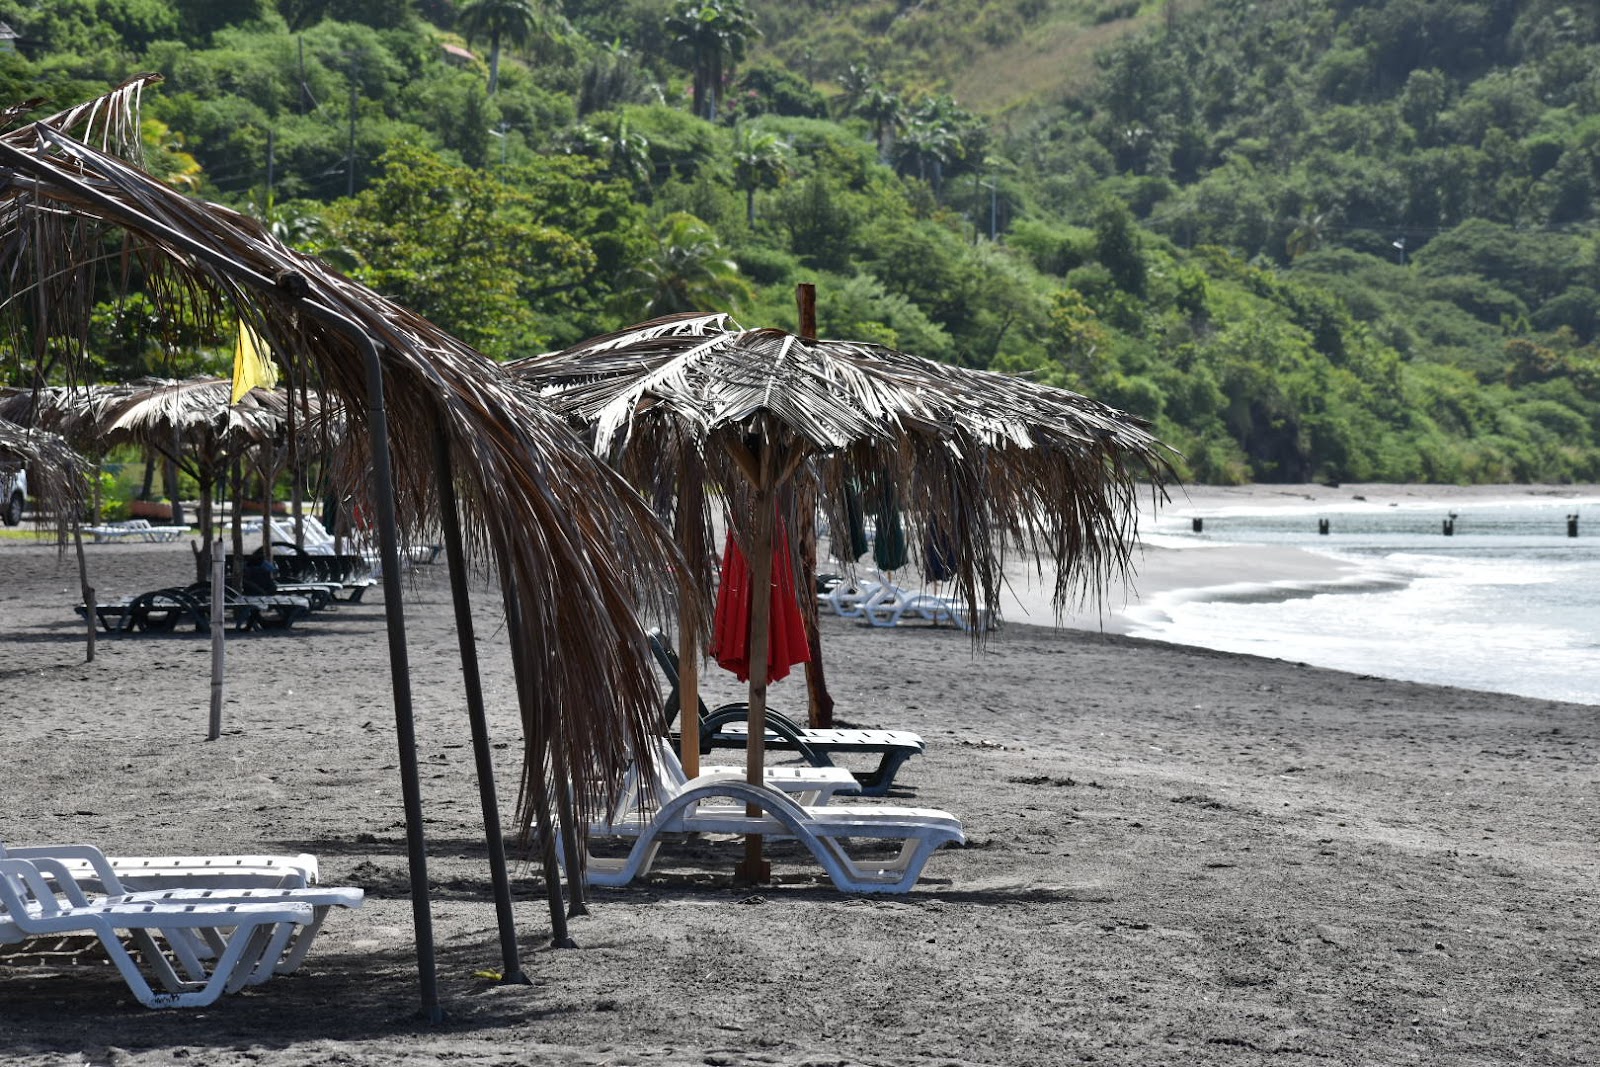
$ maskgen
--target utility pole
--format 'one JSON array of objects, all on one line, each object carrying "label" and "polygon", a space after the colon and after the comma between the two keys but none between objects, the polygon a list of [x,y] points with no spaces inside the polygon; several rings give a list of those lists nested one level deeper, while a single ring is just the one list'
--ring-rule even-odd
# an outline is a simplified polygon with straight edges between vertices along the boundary
[{"label": "utility pole", "polygon": [[271,205],[272,200],[275,172],[275,128],[269,127],[267,143],[266,204]]},{"label": "utility pole", "polygon": [[980,187],[990,190],[990,205],[989,236],[992,244],[997,238],[997,184],[989,181],[980,181]]}]

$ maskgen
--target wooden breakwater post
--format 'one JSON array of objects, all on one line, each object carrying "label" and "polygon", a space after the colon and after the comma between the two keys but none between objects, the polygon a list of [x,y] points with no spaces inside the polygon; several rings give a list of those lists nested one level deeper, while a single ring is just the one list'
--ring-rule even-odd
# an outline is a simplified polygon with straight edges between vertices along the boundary
[{"label": "wooden breakwater post", "polygon": [[1576,538],[1578,535],[1578,524],[1579,516],[1576,512],[1566,517],[1567,531],[1568,538]]}]

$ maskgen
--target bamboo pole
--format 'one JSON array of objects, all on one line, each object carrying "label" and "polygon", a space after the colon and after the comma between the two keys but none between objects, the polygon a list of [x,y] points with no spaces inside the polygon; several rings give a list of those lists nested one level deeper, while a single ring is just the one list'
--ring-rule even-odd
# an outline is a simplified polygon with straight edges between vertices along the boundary
[{"label": "bamboo pole", "polygon": [[224,560],[223,541],[218,537],[212,556],[210,619],[211,635],[211,671],[210,710],[207,740],[215,740],[220,737],[224,691],[225,642],[224,601]]}]

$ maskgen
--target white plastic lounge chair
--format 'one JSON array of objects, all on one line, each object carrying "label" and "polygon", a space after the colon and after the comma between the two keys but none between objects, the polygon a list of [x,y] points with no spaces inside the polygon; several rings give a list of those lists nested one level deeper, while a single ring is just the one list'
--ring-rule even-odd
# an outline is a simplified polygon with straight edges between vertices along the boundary
[{"label": "white plastic lounge chair", "polygon": [[839,616],[849,618],[861,618],[868,604],[873,601],[884,602],[904,593],[880,572],[869,578],[846,579],[837,583],[825,594],[819,594],[819,606],[824,603]]},{"label": "white plastic lounge chair", "polygon": [[[300,966],[332,907],[360,908],[365,894],[360,888],[310,886],[306,880],[307,873],[315,880],[316,858],[305,854],[283,864],[266,857],[172,857],[160,862],[180,861],[178,877],[153,875],[151,871],[169,870],[142,860],[137,868],[150,888],[134,891],[118,873],[116,863],[94,845],[74,844],[6,850],[0,845],[0,855],[18,859],[23,852],[75,904],[170,903],[294,903],[312,906],[312,922],[295,928],[279,958],[265,961],[256,981],[262,981],[272,973],[287,974]],[[194,948],[196,956],[221,955],[226,947],[218,938],[208,936]],[[225,881],[229,885],[195,885],[197,871],[214,872],[225,869],[226,876],[206,875],[207,882]],[[234,884],[254,879],[257,885]],[[247,873],[259,870],[259,877]]]},{"label": "white plastic lounge chair", "polygon": [[[618,807],[610,818],[590,825],[590,837],[617,836],[634,841],[625,856],[616,858],[587,856],[586,879],[592,885],[622,886],[651,870],[664,833],[760,834],[773,839],[795,839],[804,844],[840,890],[861,893],[904,893],[913,888],[928,857],[943,843],[965,843],[959,818],[941,810],[857,805],[803,807],[779,790],[720,775],[698,777],[679,786],[657,779],[653,791],[659,806],[653,813]],[[892,859],[856,858],[845,847],[849,839],[896,842],[900,847]],[[755,805],[762,814],[749,816],[745,805]]]},{"label": "white plastic lounge chair", "polygon": [[[0,943],[65,934],[95,935],[140,1004],[153,1008],[208,1006],[225,991],[235,991],[256,977],[262,961],[279,959],[295,925],[313,920],[312,906],[294,903],[162,903],[158,902],[77,904],[63,902],[37,867],[23,859],[0,859]],[[226,946],[203,977],[191,981],[180,977],[159,940],[183,930],[207,939],[216,938]],[[157,992],[117,934],[125,930],[139,951],[140,959],[164,991]],[[181,936],[176,944],[168,940],[168,950],[180,958],[185,970],[204,967],[183,945]]]},{"label": "white plastic lounge chair", "polygon": [[305,888],[319,881],[318,859],[309,853],[292,856],[247,855],[107,856],[92,845],[49,845],[9,847],[0,842],[0,858],[34,859],[39,858],[58,860],[66,866],[74,880],[88,892],[115,892],[101,879],[97,860],[107,862],[124,892],[188,888],[211,889],[276,888]]},{"label": "white plastic lounge chair", "polygon": [[187,526],[154,526],[144,519],[133,519],[84,529],[93,536],[95,542],[131,540],[150,542],[169,542],[178,540],[191,533]]},{"label": "white plastic lounge chair", "polygon": [[[873,626],[892,627],[910,619],[920,619],[936,624],[950,623],[963,630],[971,630],[971,614],[964,603],[955,599],[927,593],[918,593],[868,602],[864,607],[864,615]],[[977,616],[979,625],[989,628],[994,626],[994,614],[988,606],[980,605]]]}]

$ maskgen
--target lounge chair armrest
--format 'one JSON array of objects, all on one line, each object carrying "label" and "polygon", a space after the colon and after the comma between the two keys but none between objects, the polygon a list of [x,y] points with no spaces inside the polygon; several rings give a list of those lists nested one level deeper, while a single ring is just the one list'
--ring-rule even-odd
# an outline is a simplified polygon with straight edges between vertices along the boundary
[{"label": "lounge chair armrest", "polygon": [[29,860],[43,869],[46,860],[61,871],[52,870],[57,876],[73,882],[75,887],[81,889],[62,861],[77,860],[88,863],[103,892],[109,895],[119,894],[125,892],[109,858],[98,847],[88,844],[64,844],[40,846],[6,847],[3,852],[7,857]]},{"label": "lounge chair armrest", "polygon": [[[831,761],[817,753],[806,741],[804,728],[800,727],[787,718],[768,710],[765,728],[787,740],[808,763],[814,766],[832,766]],[[707,750],[709,738],[726,724],[744,722],[748,716],[748,705],[743,703],[732,703],[720,706],[702,719],[702,749]]]}]

